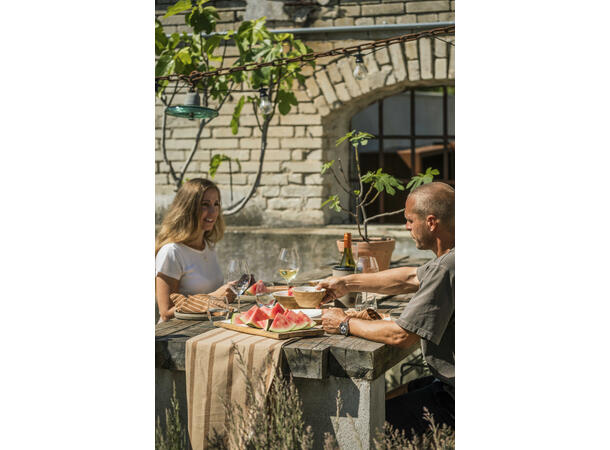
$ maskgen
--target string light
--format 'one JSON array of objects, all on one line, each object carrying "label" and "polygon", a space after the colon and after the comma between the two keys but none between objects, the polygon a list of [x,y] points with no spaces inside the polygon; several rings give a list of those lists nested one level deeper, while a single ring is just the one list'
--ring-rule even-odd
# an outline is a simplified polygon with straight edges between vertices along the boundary
[{"label": "string light", "polygon": [[273,106],[268,96],[266,88],[261,88],[259,89],[260,95],[260,100],[259,107],[262,113],[266,115],[270,114],[273,110]]},{"label": "string light", "polygon": [[356,65],[355,68],[353,72],[354,78],[358,80],[362,80],[366,78],[368,71],[365,64],[364,65],[363,56],[360,52],[355,57],[356,61]]}]

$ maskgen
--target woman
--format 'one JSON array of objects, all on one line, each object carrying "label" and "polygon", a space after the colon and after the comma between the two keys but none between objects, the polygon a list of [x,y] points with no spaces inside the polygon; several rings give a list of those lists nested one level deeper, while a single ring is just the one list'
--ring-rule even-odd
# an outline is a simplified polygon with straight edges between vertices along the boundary
[{"label": "woman", "polygon": [[226,297],[230,302],[236,296],[230,288],[230,283],[224,284],[223,274],[218,263],[214,245],[223,238],[225,226],[221,211],[220,191],[214,183],[206,179],[196,178],[185,183],[178,192],[163,221],[156,240],[156,293],[160,317],[160,321],[166,321],[174,317],[175,307],[170,299],[170,295],[177,292],[184,295],[201,294],[208,294],[219,297]]}]

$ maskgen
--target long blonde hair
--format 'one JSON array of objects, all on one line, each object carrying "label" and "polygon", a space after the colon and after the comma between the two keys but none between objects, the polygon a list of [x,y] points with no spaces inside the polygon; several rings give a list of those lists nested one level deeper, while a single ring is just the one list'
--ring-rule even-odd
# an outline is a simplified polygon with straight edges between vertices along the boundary
[{"label": "long blonde hair", "polygon": [[[198,233],[204,195],[208,189],[215,189],[220,197],[220,190],[211,180],[200,178],[194,178],[183,184],[177,193],[162,223],[161,228],[156,238],[155,255],[164,244],[171,243],[182,243],[196,238]],[[212,230],[204,232],[205,243],[214,244],[221,240],[224,234],[225,224],[221,206],[218,217]]]}]

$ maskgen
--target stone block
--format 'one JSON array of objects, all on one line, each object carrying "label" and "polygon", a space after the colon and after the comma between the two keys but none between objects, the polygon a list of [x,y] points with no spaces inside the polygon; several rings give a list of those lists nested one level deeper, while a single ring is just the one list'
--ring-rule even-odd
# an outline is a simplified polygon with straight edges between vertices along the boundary
[{"label": "stone block", "polygon": [[291,161],[282,163],[282,168],[291,172],[308,173],[319,173],[321,169],[321,161]]},{"label": "stone block", "polygon": [[383,66],[381,71],[378,71],[368,75],[368,79],[371,89],[380,89],[388,84],[388,79],[387,81],[388,76],[393,70],[392,66],[387,65]]},{"label": "stone block", "polygon": [[167,158],[171,161],[184,161],[186,156],[186,155],[185,151],[177,150],[167,150],[166,153]]},{"label": "stone block", "polygon": [[[289,153],[285,150],[265,150],[265,161],[282,161],[288,159]],[[260,150],[252,150],[253,158],[254,161],[258,161],[260,157]]]},{"label": "stone block", "polygon": [[417,60],[412,60],[407,62],[408,77],[410,81],[415,81],[420,80],[419,61]]},{"label": "stone block", "polygon": [[[245,149],[261,149],[261,138],[241,138],[239,142],[240,148]],[[267,139],[267,149],[275,149],[279,148],[279,138],[269,137]]]},{"label": "stone block", "polygon": [[[235,138],[214,138],[207,143],[208,148],[217,149],[239,149],[239,139]],[[246,138],[241,138],[244,139]]]},{"label": "stone block", "polygon": [[309,102],[312,100],[311,99],[305,88],[295,88],[293,91],[294,95],[298,102]]},{"label": "stone block", "polygon": [[268,200],[268,208],[275,210],[300,210],[304,202],[300,196],[299,198],[274,198]]},{"label": "stone block", "polygon": [[438,14],[433,13],[431,14],[417,14],[417,22],[420,23],[432,23],[437,22],[439,21]]},{"label": "stone block", "polygon": [[[230,125],[232,119],[231,115],[220,115],[213,119],[212,120],[208,126],[215,127],[222,126],[226,126]],[[242,121],[239,122],[243,125],[246,124]],[[250,125],[254,125],[255,123],[253,124],[247,124]],[[180,119],[183,120],[185,119]]]},{"label": "stone block", "polygon": [[314,174],[306,175],[304,180],[306,185],[322,185],[324,182],[324,176],[318,173],[319,174]]},{"label": "stone block", "polygon": [[272,127],[269,127],[268,132],[268,137],[292,137],[294,134],[294,127],[290,126],[276,126]]},{"label": "stone block", "polygon": [[[280,161],[264,161],[263,164],[263,172],[280,172]],[[241,163],[242,167],[242,172],[247,173],[257,172],[259,164],[259,161],[251,161],[247,162]]]},{"label": "stone block", "polygon": [[320,90],[316,80],[314,77],[310,77],[305,80],[305,83],[308,95],[309,94],[310,98],[314,98],[318,96],[320,94]]},{"label": "stone block", "polygon": [[298,149],[296,150],[292,150],[291,153],[290,159],[293,161],[300,161],[304,160],[304,151],[302,150]]},{"label": "stone block", "polygon": [[312,114],[313,114],[317,113],[317,109],[313,103],[299,103],[298,108],[299,113]]},{"label": "stone block", "polygon": [[212,134],[213,138],[236,137],[250,137],[252,134],[252,128],[250,127],[240,126],[237,131],[237,134],[233,134],[230,127],[217,127],[213,129]]},{"label": "stone block", "polygon": [[349,102],[352,98],[347,90],[345,83],[340,83],[336,85],[335,86],[335,91],[337,96],[339,100],[345,103]]},{"label": "stone block", "polygon": [[444,40],[442,41],[439,39],[435,39],[433,40],[434,46],[434,56],[440,58],[446,58],[447,54],[447,49],[448,43],[444,42],[445,38],[440,38]]},{"label": "stone block", "polygon": [[280,124],[285,125],[319,125],[322,123],[322,119],[320,115],[314,114],[303,114],[301,115],[293,115],[281,116],[280,120]]},{"label": "stone block", "polygon": [[372,17],[364,17],[356,19],[355,20],[355,24],[356,26],[367,25],[374,25],[374,18]]},{"label": "stone block", "polygon": [[318,14],[318,18],[323,19],[332,19],[337,18],[338,14],[338,12],[337,8],[333,7],[321,6],[323,7],[319,7]]},{"label": "stone block", "polygon": [[439,21],[446,22],[455,21],[455,13],[453,12],[446,12],[442,13],[438,13]]},{"label": "stone block", "polygon": [[417,16],[413,14],[408,14],[396,17],[396,23],[399,24],[416,23],[417,21]]},{"label": "stone block", "polygon": [[210,161],[210,153],[209,149],[198,149],[198,151],[194,154],[193,159],[193,161]]},{"label": "stone block", "polygon": [[379,70],[379,67],[375,58],[373,54],[371,53],[367,53],[369,54],[364,55],[363,60],[369,74],[370,73],[375,72]]},{"label": "stone block", "polygon": [[218,184],[230,185],[232,178],[232,184],[235,185],[240,185],[240,186],[248,184],[248,178],[247,174],[241,173],[235,173],[231,175],[222,173],[224,174],[217,173],[213,179],[214,182]]},{"label": "stone block", "polygon": [[[194,128],[176,128],[172,129],[172,135],[171,137],[175,139],[195,139],[197,132],[197,128],[193,127]],[[166,136],[166,140],[168,137],[170,136]]]},{"label": "stone block", "polygon": [[308,209],[320,209],[322,203],[326,200],[322,197],[315,197],[313,198],[308,198],[305,204],[305,208]]},{"label": "stone block", "polygon": [[167,150],[186,150],[192,148],[193,144],[194,144],[194,140],[190,139],[167,139],[165,145]]},{"label": "stone block", "polygon": [[[288,183],[288,174],[262,174],[261,181],[262,184],[267,186],[280,185],[284,185]],[[254,175],[250,175],[250,183],[254,182]]]},{"label": "stone block", "polygon": [[281,148],[285,149],[288,148],[295,148],[299,149],[310,148],[321,148],[323,144],[322,138],[307,138],[281,138]]},{"label": "stone block", "polygon": [[322,149],[317,149],[315,150],[309,151],[307,154],[307,158],[305,159],[312,161],[312,160],[316,161],[320,161],[322,158]]},{"label": "stone block", "polygon": [[278,197],[280,194],[280,187],[278,186],[262,186],[258,188],[260,193],[263,197]]},{"label": "stone block", "polygon": [[419,40],[420,69],[422,79],[429,79],[433,78],[433,70],[432,53],[431,38],[423,38]]},{"label": "stone block", "polygon": [[313,197],[322,196],[323,186],[315,186],[313,185],[309,186],[291,185],[286,186],[281,186],[281,195],[284,197],[298,197],[302,196],[307,197]]},{"label": "stone block", "polygon": [[338,100],[332,85],[325,71],[317,72],[315,76],[319,86],[327,102],[332,107]]},{"label": "stone block", "polygon": [[338,18],[333,20],[333,26],[353,26],[354,24],[354,18],[352,17],[345,17],[341,18]]},{"label": "stone block", "polygon": [[341,5],[339,12],[341,14],[346,17],[358,17],[362,14],[361,13],[360,5],[345,6]]},{"label": "stone block", "polygon": [[323,135],[323,127],[321,126],[308,126],[307,125],[305,135],[311,137],[322,137]]},{"label": "stone block", "polygon": [[305,126],[295,126],[295,133],[294,137],[304,137],[305,135]]},{"label": "stone block", "polygon": [[351,97],[354,98],[358,97],[362,95],[362,93],[356,79],[354,78],[353,73],[353,68],[352,68],[348,58],[344,58],[337,63],[337,66],[342,75],[345,80],[345,85]]},{"label": "stone block", "polygon": [[326,67],[326,71],[329,78],[332,83],[335,84],[342,82],[343,80],[342,76],[337,67],[337,63],[332,63],[334,64],[331,64]]},{"label": "stone block", "polygon": [[155,184],[160,185],[164,185],[169,184],[168,174],[156,174],[155,177]]},{"label": "stone block", "polygon": [[438,58],[440,59],[435,59],[435,63],[434,78],[437,79],[443,79],[447,78],[447,59],[443,58]]},{"label": "stone block", "polygon": [[293,173],[288,175],[288,179],[289,183],[291,183],[301,185],[303,184],[303,175],[298,173]]},{"label": "stone block", "polygon": [[404,43],[404,52],[407,59],[407,60],[411,60],[418,59],[417,39],[412,41],[409,41]]},{"label": "stone block", "polygon": [[410,1],[406,2],[406,13],[425,13],[446,11],[450,11],[450,4],[449,0],[436,0],[432,1]]},{"label": "stone block", "polygon": [[233,11],[225,11],[219,10],[218,13],[220,22],[233,22],[236,20],[235,17],[235,12]]},{"label": "stone block", "polygon": [[379,65],[382,65],[390,63],[390,59],[387,47],[382,47],[374,53],[376,61],[377,61]]},{"label": "stone block", "polygon": [[383,16],[379,17],[375,17],[375,24],[382,25],[391,24],[395,24],[396,22],[396,17],[390,16]]},{"label": "stone block", "polygon": [[362,15],[365,16],[374,16],[372,17],[387,15],[400,15],[404,13],[405,9],[404,2],[398,2],[396,3],[380,4],[362,5]]},{"label": "stone block", "polygon": [[328,27],[332,27],[333,25],[333,19],[318,19],[313,21],[310,27],[313,28]]},{"label": "stone block", "polygon": [[389,50],[391,62],[392,62],[393,72],[395,79],[400,82],[407,78],[407,72],[405,62],[403,58],[402,46],[397,44],[393,45],[390,45],[388,50]]},{"label": "stone block", "polygon": [[451,11],[455,11],[455,1],[451,1]]}]

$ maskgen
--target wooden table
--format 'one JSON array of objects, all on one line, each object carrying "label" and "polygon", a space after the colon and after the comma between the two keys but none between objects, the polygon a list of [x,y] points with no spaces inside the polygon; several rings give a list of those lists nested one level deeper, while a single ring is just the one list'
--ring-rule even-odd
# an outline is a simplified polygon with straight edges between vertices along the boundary
[{"label": "wooden table", "polygon": [[[355,337],[326,334],[318,337],[302,338],[283,347],[283,366],[290,371],[303,402],[304,418],[307,425],[311,425],[314,432],[315,443],[314,448],[322,448],[324,432],[330,432],[335,435],[342,449],[360,447],[356,439],[360,440],[363,448],[370,448],[377,429],[382,427],[385,419],[385,384],[384,373],[407,356],[409,351]],[[184,424],[186,425],[185,364],[184,356],[186,340],[215,328],[209,321],[198,321],[173,319],[156,326],[155,358],[156,362],[156,415],[164,418],[164,409],[169,407],[169,400],[172,390],[172,383],[175,383]],[[393,309],[403,307],[411,295],[392,297],[379,302],[379,308]],[[343,406],[340,417],[336,417],[336,395],[340,390]]]}]

